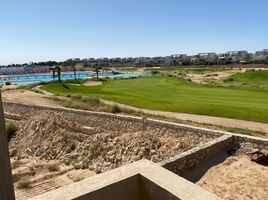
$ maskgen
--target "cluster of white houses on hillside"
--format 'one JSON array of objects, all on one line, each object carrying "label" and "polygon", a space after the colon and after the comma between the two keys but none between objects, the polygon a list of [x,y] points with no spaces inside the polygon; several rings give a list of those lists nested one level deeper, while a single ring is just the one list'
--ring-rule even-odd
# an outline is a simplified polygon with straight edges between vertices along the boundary
[{"label": "cluster of white houses on hillside", "polygon": [[[218,54],[213,52],[207,53],[200,53],[196,55],[176,54],[168,56],[148,57],[139,57],[117,58],[89,58],[85,59],[75,58],[67,60],[67,61],[71,61],[81,68],[89,68],[94,66],[103,67],[101,68],[108,67],[112,68],[121,67],[146,66],[150,67],[159,66],[176,66],[199,65],[213,65],[236,64],[268,64],[268,49],[264,49],[264,50],[253,53],[249,53],[248,51],[230,51],[223,53]],[[38,63],[32,63],[19,66],[6,66],[0,67],[0,74],[10,74],[45,73],[49,73],[51,65],[47,66],[44,61],[42,64]],[[73,70],[72,67],[65,66],[63,71],[68,71]]]},{"label": "cluster of white houses on hillside", "polygon": [[112,67],[121,66],[168,66],[191,65],[200,65],[233,64],[266,64],[268,61],[268,49],[263,49],[265,50],[254,52],[256,53],[250,53],[244,50],[242,51],[230,51],[223,53],[218,54],[213,52],[207,53],[200,53],[196,55],[176,54],[168,56],[150,57],[138,57],[132,58],[134,57],[122,58],[99,58],[97,59],[93,58],[83,59],[81,60],[77,58],[71,60],[85,64],[87,66],[91,66],[96,63],[101,66],[105,67],[106,66],[114,66]]}]

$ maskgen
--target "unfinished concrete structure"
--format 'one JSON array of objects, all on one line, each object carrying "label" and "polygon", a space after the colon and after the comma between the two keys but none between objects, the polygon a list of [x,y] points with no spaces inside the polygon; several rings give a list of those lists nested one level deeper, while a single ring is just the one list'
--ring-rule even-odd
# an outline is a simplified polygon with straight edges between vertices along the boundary
[{"label": "unfinished concrete structure", "polygon": [[0,93],[0,180],[1,178],[0,185],[0,199],[3,200],[11,200],[15,199],[11,170],[8,147],[7,137],[4,119],[4,115],[3,111],[2,102],[1,91]]},{"label": "unfinished concrete structure", "polygon": [[[220,199],[215,195],[206,191],[194,184],[198,178],[208,169],[213,165],[218,164],[223,161],[215,158],[222,157],[218,155],[223,155],[223,159],[227,157],[226,150],[234,147],[238,147],[244,143],[249,143],[254,147],[260,149],[268,147],[268,140],[255,137],[238,135],[226,132],[207,129],[162,121],[142,118],[116,115],[105,113],[91,112],[68,109],[56,108],[57,112],[63,112],[73,119],[77,119],[83,123],[88,123],[89,119],[95,124],[102,123],[101,118],[107,125],[113,123],[113,128],[118,127],[123,130],[138,128],[145,126],[151,129],[155,128],[164,130],[171,129],[176,133],[181,134],[194,134],[211,139],[210,141],[195,147],[187,151],[166,160],[160,163],[155,163],[145,160],[138,161],[128,165],[91,177],[80,182],[63,187],[34,198],[34,200],[55,199],[93,199],[100,200],[109,198],[110,199],[157,199]],[[14,104],[9,103],[4,105],[9,114],[5,115],[14,119],[23,118],[23,113],[32,110],[36,111],[38,110],[49,109],[45,107]],[[200,167],[203,162],[207,164],[205,169]]]},{"label": "unfinished concrete structure", "polygon": [[141,160],[134,163],[113,170],[82,181],[56,190],[32,199],[33,200],[61,199],[64,200],[70,199],[83,200],[102,200],[106,199],[115,200],[164,200],[164,199],[175,200],[219,200],[220,198],[213,194],[205,191],[199,187],[180,177],[165,169],[158,165],[146,160]]}]

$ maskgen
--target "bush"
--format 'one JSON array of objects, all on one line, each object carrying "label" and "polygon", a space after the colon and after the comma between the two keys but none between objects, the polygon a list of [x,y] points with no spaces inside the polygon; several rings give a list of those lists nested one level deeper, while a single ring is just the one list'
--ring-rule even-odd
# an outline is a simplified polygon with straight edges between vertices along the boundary
[{"label": "bush", "polygon": [[9,121],[7,121],[6,124],[6,129],[8,140],[9,142],[14,135],[18,129],[17,125],[13,122]]},{"label": "bush", "polygon": [[153,76],[154,75],[160,74],[160,72],[156,70],[155,70],[151,72]]},{"label": "bush", "polygon": [[99,105],[100,101],[99,98],[95,97],[82,97],[81,101],[87,103],[88,103],[95,106]]},{"label": "bush", "polygon": [[235,80],[231,77],[230,77],[226,79],[224,79],[224,82],[233,82]]},{"label": "bush", "polygon": [[70,141],[68,144],[70,150],[72,151],[76,149],[76,145],[75,141]]},{"label": "bush", "polygon": [[51,164],[47,166],[48,171],[51,172],[55,172],[60,170],[60,168],[58,164]]},{"label": "bush", "polygon": [[14,174],[12,175],[13,183],[15,183],[21,180],[21,178],[20,174]]},{"label": "bush", "polygon": [[111,108],[111,113],[116,114],[116,113],[120,113],[121,111],[120,107],[116,105],[113,105]]},{"label": "bush", "polygon": [[12,170],[15,169],[19,168],[22,164],[22,162],[18,160],[16,160],[10,164],[12,165],[11,166]]},{"label": "bush", "polygon": [[72,98],[75,99],[81,99],[82,97],[82,95],[73,95]]},{"label": "bush", "polygon": [[8,81],[4,83],[7,85],[11,85],[11,82]]},{"label": "bush", "polygon": [[102,149],[102,145],[101,144],[97,142],[97,143],[92,145],[92,147],[91,145],[89,151],[91,155],[92,157],[93,155],[93,157],[98,155],[101,151]]},{"label": "bush", "polygon": [[18,189],[27,189],[31,187],[31,184],[29,180],[24,178],[24,179],[19,182],[17,186]]}]

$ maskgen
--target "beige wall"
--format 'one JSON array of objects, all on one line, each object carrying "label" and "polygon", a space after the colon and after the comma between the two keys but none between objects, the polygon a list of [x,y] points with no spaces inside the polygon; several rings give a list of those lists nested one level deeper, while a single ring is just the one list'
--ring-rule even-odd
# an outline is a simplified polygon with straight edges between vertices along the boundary
[{"label": "beige wall", "polygon": [[13,200],[15,199],[13,185],[11,170],[9,155],[8,146],[7,136],[5,126],[3,110],[2,104],[1,91],[0,93],[0,199],[3,200]]},{"label": "beige wall", "polygon": [[76,200],[102,200],[106,199],[113,200],[139,200],[139,175],[136,175],[108,186],[102,188],[98,190],[91,193],[86,194],[83,196],[76,198]]}]

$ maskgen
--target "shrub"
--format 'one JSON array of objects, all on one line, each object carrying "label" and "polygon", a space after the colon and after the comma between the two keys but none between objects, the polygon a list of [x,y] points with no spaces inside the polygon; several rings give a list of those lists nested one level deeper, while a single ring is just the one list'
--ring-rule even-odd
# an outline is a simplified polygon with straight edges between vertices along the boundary
[{"label": "shrub", "polygon": [[31,89],[31,91],[36,93],[43,94],[44,94],[44,92],[40,90],[36,89]]},{"label": "shrub", "polygon": [[55,172],[60,170],[60,168],[58,164],[51,164],[47,166],[48,171],[51,172]]},{"label": "shrub", "polygon": [[12,170],[17,168],[21,166],[22,162],[18,160],[15,160],[15,161],[11,163],[11,166]]},{"label": "shrub", "polygon": [[19,174],[18,174],[14,174],[12,175],[13,183],[19,182],[17,181],[20,181],[21,177]]},{"label": "shrub", "polygon": [[154,75],[160,74],[160,72],[156,70],[155,70],[151,72],[153,76]]},{"label": "shrub", "polygon": [[231,77],[230,77],[226,79],[224,79],[224,82],[231,82],[235,80]]},{"label": "shrub", "polygon": [[8,138],[8,141],[10,141],[12,137],[16,132],[18,129],[17,125],[13,122],[9,121],[7,121],[6,124],[6,130]]},{"label": "shrub", "polygon": [[20,189],[27,189],[31,187],[31,184],[29,180],[24,178],[25,179],[23,179],[18,183],[17,188]]},{"label": "shrub", "polygon": [[81,101],[82,101],[86,103],[88,103],[92,105],[99,105],[100,101],[99,98],[95,97],[82,97]]},{"label": "shrub", "polygon": [[116,114],[116,113],[120,113],[121,111],[120,107],[116,105],[113,105],[111,108],[111,113]]},{"label": "shrub", "polygon": [[91,155],[92,157],[93,155],[93,157],[98,155],[102,149],[102,148],[101,144],[97,142],[97,143],[92,145],[92,147],[91,145],[89,151]]},{"label": "shrub", "polygon": [[73,182],[78,182],[84,179],[84,177],[82,176],[78,176],[73,178]]},{"label": "shrub", "polygon": [[72,151],[76,149],[76,145],[75,141],[70,141],[68,144],[70,150],[72,150]]},{"label": "shrub", "polygon": [[75,99],[81,99],[82,97],[82,95],[73,95],[72,98]]},{"label": "shrub", "polygon": [[7,85],[11,85],[11,82],[8,81],[4,83]]}]

